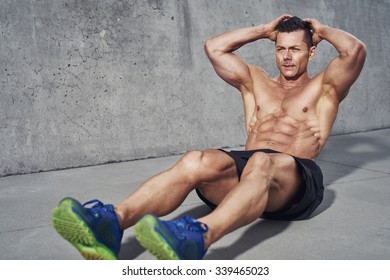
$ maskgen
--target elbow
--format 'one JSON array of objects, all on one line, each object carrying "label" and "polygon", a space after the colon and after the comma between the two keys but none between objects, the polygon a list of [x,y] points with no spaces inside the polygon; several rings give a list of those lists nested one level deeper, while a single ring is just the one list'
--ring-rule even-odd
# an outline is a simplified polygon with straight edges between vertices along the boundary
[{"label": "elbow", "polygon": [[359,40],[358,40],[352,44],[345,49],[345,51],[340,53],[340,57],[345,60],[349,62],[352,68],[355,68],[359,66],[362,68],[364,64],[366,56],[366,47],[364,43]]},{"label": "elbow", "polygon": [[217,49],[212,39],[208,39],[205,43],[204,45],[204,49],[207,56],[210,57],[216,50]]},{"label": "elbow", "polygon": [[211,59],[216,57],[225,52],[224,48],[223,47],[219,41],[212,38],[206,41],[204,45],[204,49],[207,56]]},{"label": "elbow", "polygon": [[359,40],[356,44],[354,48],[353,48],[351,52],[351,56],[354,57],[355,61],[358,61],[362,63],[363,64],[365,60],[367,51],[366,46],[363,42]]},{"label": "elbow", "polygon": [[364,63],[366,57],[367,51],[366,45],[362,42],[360,42],[359,47],[359,55],[362,59]]}]

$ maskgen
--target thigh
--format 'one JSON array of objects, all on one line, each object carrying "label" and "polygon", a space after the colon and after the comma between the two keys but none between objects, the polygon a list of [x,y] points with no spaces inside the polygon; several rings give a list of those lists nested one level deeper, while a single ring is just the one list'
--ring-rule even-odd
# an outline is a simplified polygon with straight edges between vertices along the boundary
[{"label": "thigh", "polygon": [[265,212],[277,212],[286,210],[292,207],[297,202],[304,191],[304,186],[302,183],[302,173],[298,164],[292,156],[284,154],[270,154],[272,165],[272,176],[270,182],[268,196],[268,200]]},{"label": "thigh", "polygon": [[229,155],[222,151],[218,150],[206,150],[203,157],[205,162],[210,170],[213,170],[212,175],[207,178],[198,184],[197,189],[203,197],[202,199],[205,199],[215,205],[218,205],[231,190],[237,185],[239,181],[235,162]]}]

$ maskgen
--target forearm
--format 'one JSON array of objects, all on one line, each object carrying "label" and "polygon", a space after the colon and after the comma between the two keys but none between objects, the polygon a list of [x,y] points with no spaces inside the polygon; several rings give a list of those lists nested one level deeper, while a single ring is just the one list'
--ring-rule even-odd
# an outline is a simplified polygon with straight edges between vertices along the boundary
[{"label": "forearm", "polygon": [[269,38],[269,33],[268,29],[266,25],[257,25],[259,26],[243,28],[227,32],[220,35],[214,37],[206,41],[205,48],[207,53],[214,52],[218,52],[227,53],[232,52],[238,49],[244,45],[251,42],[264,38]]},{"label": "forearm", "polygon": [[319,37],[323,40],[327,41],[334,46],[339,53],[341,58],[350,56],[355,54],[355,55],[359,53],[359,50],[364,49],[364,44],[358,39],[352,35],[342,30],[325,25],[324,24],[318,32]]}]

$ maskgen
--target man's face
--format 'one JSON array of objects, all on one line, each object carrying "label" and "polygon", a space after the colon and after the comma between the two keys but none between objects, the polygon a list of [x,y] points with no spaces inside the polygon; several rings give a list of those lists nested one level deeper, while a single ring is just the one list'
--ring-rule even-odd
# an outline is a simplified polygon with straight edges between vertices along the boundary
[{"label": "man's face", "polygon": [[280,72],[285,78],[289,80],[293,80],[298,78],[307,71],[308,62],[314,55],[315,46],[309,49],[304,39],[304,30],[298,30],[298,31],[287,33],[278,33],[275,44],[276,48],[276,63],[278,68]]}]

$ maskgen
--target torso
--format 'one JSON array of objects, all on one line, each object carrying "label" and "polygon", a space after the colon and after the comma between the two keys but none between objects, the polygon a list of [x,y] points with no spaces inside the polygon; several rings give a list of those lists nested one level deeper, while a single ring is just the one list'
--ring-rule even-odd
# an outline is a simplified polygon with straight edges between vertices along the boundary
[{"label": "torso", "polygon": [[272,149],[281,152],[299,157],[310,159],[315,159],[321,151],[328,137],[337,113],[338,106],[328,97],[324,91],[326,90],[322,85],[322,78],[321,74],[311,79],[309,78],[304,83],[299,86],[287,87],[280,84],[274,79],[270,79],[261,69],[252,69],[253,83],[253,89],[252,98],[244,98],[244,102],[248,135],[246,146],[246,150],[263,149]]}]

